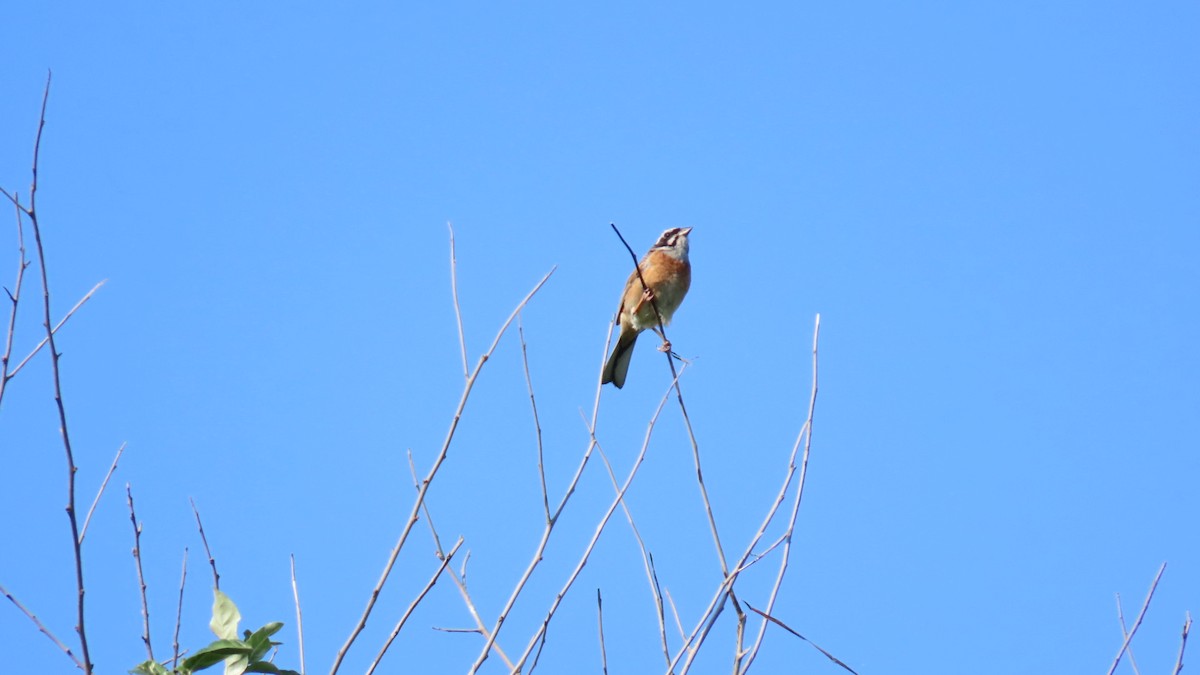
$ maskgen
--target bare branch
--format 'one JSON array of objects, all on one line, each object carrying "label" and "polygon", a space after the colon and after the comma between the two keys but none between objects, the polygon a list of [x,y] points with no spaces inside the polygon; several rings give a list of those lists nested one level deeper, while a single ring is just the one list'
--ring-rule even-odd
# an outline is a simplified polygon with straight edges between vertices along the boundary
[{"label": "bare branch", "polygon": [[[1118,613],[1118,617],[1123,639],[1128,637],[1128,631],[1123,614],[1123,610],[1121,600],[1120,593],[1115,593]],[[1130,660],[1130,664],[1135,675],[1141,675],[1135,660],[1132,647],[1127,650]]]},{"label": "bare branch", "polygon": [[[664,605],[654,565],[652,556],[646,547],[632,516],[630,508],[625,500],[621,500],[621,506],[638,545],[654,602],[658,621],[661,644],[666,662],[669,668],[671,658],[666,633]],[[596,447],[600,454],[615,491],[620,491],[620,485],[610,462],[600,443],[593,437]]]},{"label": "bare branch", "polygon": [[1182,629],[1180,647],[1178,657],[1173,671],[1173,675],[1178,675],[1183,669],[1184,662],[1183,661],[1188,636],[1192,622],[1190,612],[1185,614],[1185,622]]},{"label": "bare branch", "polygon": [[214,582],[214,589],[219,589],[219,575],[216,564],[207,540],[198,510],[195,503],[194,499],[189,498],[196,520],[199,532],[205,551],[207,558],[212,570]]},{"label": "bare branch", "polygon": [[[701,644],[723,610],[724,604],[741,571],[749,567],[747,563],[785,499],[797,470],[797,462],[802,444],[809,432],[810,422],[806,421],[797,437],[788,460],[788,468],[781,488],[756,533],[752,538],[734,567],[734,571],[723,579],[697,625],[673,660],[672,667],[682,658],[684,654],[688,654],[687,665],[693,660]],[[816,357],[816,347],[819,334],[819,314],[815,320],[814,337],[814,364]],[[809,414],[810,421],[815,407],[815,393],[810,397]],[[807,466],[808,445],[806,445],[803,466]],[[802,490],[798,489],[796,508],[799,504],[799,494]],[[805,473],[801,470],[801,489]],[[814,388],[815,386],[816,371],[814,365]]]},{"label": "bare branch", "polygon": [[181,625],[182,607],[187,574],[187,562],[188,550],[185,546],[183,558],[179,594],[177,606],[177,614],[173,638],[173,647],[172,668],[175,668],[180,657],[179,638],[179,634]]},{"label": "bare branch", "polygon": [[447,222],[450,235],[450,255],[451,277],[451,287],[457,325],[461,354],[464,378],[469,378],[468,361],[462,317],[457,288],[457,268],[455,242],[455,238],[452,223]]},{"label": "bare branch", "polygon": [[142,637],[150,661],[156,661],[153,653],[150,635],[150,625],[147,596],[146,592],[147,586],[144,579],[140,550],[140,537],[142,530],[142,525],[137,521],[131,489],[131,485],[127,483],[127,495],[130,517],[134,532],[135,543],[132,553],[135,560],[139,586],[143,620],[143,633]]},{"label": "bare branch", "polygon": [[529,368],[527,348],[523,332],[523,327],[520,316],[518,314],[518,333],[520,341],[524,372],[530,399],[537,444],[538,466],[545,516],[548,523],[551,519],[548,502],[548,494],[545,477],[543,443],[542,433],[536,405],[536,401]]},{"label": "bare branch", "polygon": [[[468,632],[477,633],[486,639],[491,635],[481,618],[466,586],[466,567],[470,557],[470,550],[464,557],[461,568],[461,572],[456,573],[454,569],[450,568],[451,577],[476,625],[476,629],[454,629],[434,628],[446,632]],[[438,557],[443,559],[447,556],[442,547],[439,536],[431,516],[428,500],[421,505]],[[419,491],[420,484],[410,451],[409,456],[409,462],[414,488]],[[493,644],[493,648],[508,667],[512,669],[512,662],[501,647],[497,644]]]},{"label": "bare branch", "polygon": [[24,227],[22,217],[23,212],[18,201],[13,197],[16,213],[19,257],[17,273],[12,292],[6,291],[11,303],[11,308],[5,342],[4,352],[0,359],[0,402],[2,402],[7,383],[12,376],[7,368],[11,358],[15,334],[15,328],[18,312],[20,295],[25,271],[30,264],[26,257],[26,250],[24,242]]},{"label": "bare branch", "polygon": [[410,604],[399,620],[377,656],[366,671],[367,675],[372,674],[414,610],[433,587],[442,573],[447,567],[463,542],[461,535],[447,555],[443,556],[440,565],[421,592]]},{"label": "bare branch", "polygon": [[117,467],[120,458],[123,452],[126,447],[126,443],[122,443],[118,450],[110,467],[85,518],[79,536],[81,545],[83,543],[90,521],[98,502],[105,490],[110,479]]},{"label": "bare branch", "polygon": [[490,347],[480,358],[474,370],[467,379],[462,394],[441,449],[430,470],[422,482],[408,519],[391,553],[379,580],[372,592],[363,613],[348,639],[338,652],[331,670],[331,675],[337,672],[346,654],[365,626],[384,584],[388,578],[413,527],[419,518],[421,507],[430,486],[438,471],[448,455],[448,451],[474,385],[484,365],[491,356],[504,333],[520,311],[548,280],[556,268],[552,268],[535,286],[516,307],[498,331]]},{"label": "bare branch", "polygon": [[[818,390],[818,344],[820,324],[820,314],[815,319],[812,348],[812,386],[807,417],[804,427],[807,431],[794,501],[787,527],[783,537],[784,545],[779,568],[765,609],[768,614],[772,612],[783,582],[790,558],[792,539],[804,490],[812,441],[813,421]],[[756,658],[765,637],[765,621],[750,651],[743,672],[747,671]],[[794,469],[794,464],[789,466],[789,478]]]},{"label": "bare branch", "polygon": [[607,675],[607,661],[604,637],[602,603],[601,591],[597,587],[597,593],[598,627],[600,651],[603,675]]},{"label": "bare branch", "polygon": [[298,587],[296,579],[295,564],[295,558],[293,553],[290,557],[291,581],[296,612],[300,669],[302,675],[306,672],[305,659],[304,636],[301,607],[298,592]]},{"label": "bare branch", "polygon": [[1141,609],[1115,658],[1106,675],[1112,675],[1115,671],[1119,663],[1122,656],[1128,648],[1130,643],[1139,627],[1147,610],[1159,581],[1165,570],[1166,561],[1160,567],[1151,585]]},{"label": "bare branch", "polygon": [[[51,336],[56,334],[74,314],[79,309],[108,281],[102,280],[80,299],[49,332]],[[35,348],[18,363],[8,374],[9,380],[24,368],[27,363],[45,346],[49,343],[49,336],[42,339]]]},{"label": "bare branch", "polygon": [[[61,355],[57,350],[51,318],[51,299],[42,233],[36,210],[36,196],[38,188],[38,168],[40,149],[51,80],[48,74],[35,141],[29,202],[29,206],[25,211],[29,218],[34,237],[43,293],[43,308],[44,326],[47,333],[46,340],[51,352],[51,367],[55,399],[60,425],[60,431],[66,456],[68,473],[68,502],[66,507],[69,523],[74,556],[77,597],[77,621],[76,630],[80,639],[83,669],[86,675],[90,675],[93,671],[86,634],[85,621],[85,590],[82,554],[75,503],[75,476],[77,469],[72,448],[62,392],[60,364]],[[20,365],[9,376],[14,375]]]},{"label": "bare branch", "polygon": [[67,655],[75,664],[80,670],[86,670],[83,662],[56,636],[30,611],[11,593],[0,583],[0,593],[6,597],[23,613],[32,621],[39,631],[45,635]]},{"label": "bare branch", "polygon": [[[649,422],[642,447],[631,468],[624,483],[595,528],[594,533],[574,569],[563,586],[557,594],[541,624],[517,663],[516,671],[526,662],[539,643],[543,644],[549,625],[561,603],[586,564],[609,520],[623,499],[647,453],[655,424],[670,394],[669,387],[655,410]],[[470,672],[476,672],[482,663],[483,658],[479,658]],[[685,371],[686,367],[679,370],[679,376]],[[543,546],[548,533],[548,529],[543,538]],[[594,443],[594,439],[589,445],[589,452]],[[672,381],[670,388],[675,387],[676,382]],[[530,570],[526,571],[527,578]]]},{"label": "bare branch", "polygon": [[788,626],[778,619],[770,615],[751,606],[747,602],[747,608],[763,617],[765,621],[778,625],[796,637],[808,643],[832,661],[854,675],[859,675],[843,662],[821,647]]}]

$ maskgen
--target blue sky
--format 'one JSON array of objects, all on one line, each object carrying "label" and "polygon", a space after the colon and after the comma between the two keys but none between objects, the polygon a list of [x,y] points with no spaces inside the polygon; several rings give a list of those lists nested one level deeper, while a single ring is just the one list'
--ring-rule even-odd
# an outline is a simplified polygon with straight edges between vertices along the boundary
[{"label": "blue sky", "polygon": [[[1160,563],[1169,565],[1134,647],[1141,668],[1166,672],[1174,662],[1184,610],[1200,611],[1200,547],[1197,543],[1200,237],[1200,11],[1193,3],[930,3],[574,5],[215,4],[202,7],[25,3],[7,10],[0,97],[0,186],[24,191],[45,71],[54,69],[38,196],[57,316],[101,279],[109,282],[60,335],[65,390],[83,503],[89,503],[119,444],[129,447],[93,521],[85,547],[92,654],[102,672],[121,672],[144,658],[124,483],[137,498],[156,652],[169,650],[183,547],[191,549],[182,643],[206,643],[210,586],[187,498],[199,504],[227,591],[253,626],[284,620],[282,666],[298,666],[287,556],[297,556],[309,671],[325,673],[360,612],[413,501],[406,452],[425,470],[438,451],[463,387],[449,279],[447,221],[457,231],[459,287],[471,365],[522,296],[554,265],[558,270],[521,315],[543,431],[551,500],[559,498],[584,449],[606,330],[630,261],[608,226],[615,221],[640,255],[667,226],[692,226],[693,286],[668,335],[692,365],[682,382],[725,548],[745,547],[775,492],[808,404],[813,317],[821,313],[821,379],[811,463],[790,569],[775,614],[862,673],[1093,672],[1107,667],[1121,641],[1112,594],[1120,592],[1131,621]],[[484,371],[429,501],[443,539],[465,536],[472,596],[493,620],[541,537],[534,434],[516,333],[507,334]],[[73,624],[73,585],[57,422],[44,355],[10,383],[0,413],[5,478],[0,500],[0,581],[66,639]],[[629,526],[616,517],[554,623],[539,672],[599,672],[594,593],[603,591],[609,663],[614,673],[663,670],[650,596]],[[689,630],[720,580],[677,407],[668,404],[628,501]],[[520,653],[613,495],[600,463],[590,464],[532,583],[499,638],[506,651]],[[481,640],[430,629],[471,625],[454,587],[443,579],[413,618],[380,672],[465,672]],[[602,392],[599,439],[623,475],[671,377],[645,339],[623,390]],[[436,562],[422,524],[343,672],[361,672]],[[11,606],[0,609],[4,661],[15,672],[67,672],[71,664]],[[798,640],[772,630],[754,672],[843,672]],[[729,672],[732,626],[726,614],[693,672]],[[14,349],[22,354],[41,336],[31,275]],[[0,236],[0,279],[16,275],[15,226]],[[758,607],[767,585],[764,573],[745,579],[744,596]]]}]

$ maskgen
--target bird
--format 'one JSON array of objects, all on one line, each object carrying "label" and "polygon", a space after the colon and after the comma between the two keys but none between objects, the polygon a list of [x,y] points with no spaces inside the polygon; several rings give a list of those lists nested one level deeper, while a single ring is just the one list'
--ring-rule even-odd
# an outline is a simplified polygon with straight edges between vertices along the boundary
[{"label": "bird", "polygon": [[670,344],[659,329],[659,313],[664,326],[668,324],[689,290],[691,279],[688,237],[693,227],[666,229],[638,264],[641,275],[636,270],[629,276],[622,293],[616,321],[621,327],[615,348],[603,368],[601,384],[612,383],[619,389],[624,386],[634,346],[639,334],[648,328],[664,339],[663,351],[669,351]]}]

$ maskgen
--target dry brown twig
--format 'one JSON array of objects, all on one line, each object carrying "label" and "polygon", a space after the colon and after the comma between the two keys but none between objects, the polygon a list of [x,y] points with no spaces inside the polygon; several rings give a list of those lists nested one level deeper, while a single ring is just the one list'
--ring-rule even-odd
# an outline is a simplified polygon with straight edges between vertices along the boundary
[{"label": "dry brown twig", "polygon": [[11,307],[3,355],[0,355],[0,402],[2,402],[8,381],[14,376],[7,371],[14,343],[16,322],[18,314],[20,295],[25,271],[31,263],[26,256],[26,250],[24,242],[24,226],[22,217],[23,213],[18,196],[11,197],[14,206],[17,223],[19,257],[17,274],[12,291],[5,289],[11,303]]},{"label": "dry brown twig", "polygon": [[[75,503],[76,494],[75,479],[77,467],[71,442],[61,384],[60,354],[55,341],[55,328],[52,322],[51,298],[43,239],[36,206],[40,150],[51,83],[51,74],[48,73],[43,95],[34,145],[28,205],[22,205],[16,196],[0,187],[0,192],[12,202],[29,220],[34,236],[36,256],[39,264],[43,301],[43,323],[46,334],[45,343],[50,346],[53,388],[67,464],[67,512],[70,528],[75,567],[75,576],[77,596],[77,622],[75,628],[80,640],[81,657],[77,662],[86,675],[91,675],[93,669],[86,632],[85,590],[80,532]],[[11,379],[25,362],[9,372],[5,362],[4,379]],[[25,264],[23,253],[21,264]],[[16,305],[12,308],[15,315]]]},{"label": "dry brown twig", "polygon": [[1185,621],[1182,629],[1180,647],[1176,663],[1173,671],[1173,675],[1177,675],[1183,670],[1184,660],[1184,655],[1192,621],[1189,611],[1185,616]]},{"label": "dry brown twig", "polygon": [[147,588],[144,577],[140,552],[140,536],[142,532],[142,525],[137,521],[131,489],[131,485],[127,483],[126,487],[130,518],[134,533],[134,546],[132,553],[135,560],[138,579],[143,621],[143,632],[142,639],[145,645],[149,661],[156,661],[153,653],[150,635],[150,623],[147,596],[146,592]]},{"label": "dry brown twig", "polygon": [[455,241],[455,237],[452,223],[446,222],[449,230],[450,245],[451,287],[459,338],[464,379],[469,377],[469,370],[467,352],[465,342],[465,335],[463,327],[462,316],[457,288],[457,267]]},{"label": "dry brown twig", "polygon": [[604,636],[603,621],[602,598],[600,589],[598,587],[596,597],[597,603],[598,625],[599,640],[601,660],[602,670],[603,675],[607,675],[607,660]]},{"label": "dry brown twig", "polygon": [[450,445],[475,383],[483,367],[497,347],[501,338],[518,313],[548,280],[556,268],[552,268],[521,301],[500,328],[488,350],[481,355],[477,364],[466,380],[463,391],[441,448],[432,466],[421,483],[414,504],[376,585],[370,595],[362,615],[344,644],[338,651],[329,675],[335,675],[350,648],[364,628],[384,585],[389,577],[402,549],[419,517],[428,489],[448,455]]},{"label": "dry brown twig", "polygon": [[40,619],[23,605],[7,588],[0,584],[0,593],[6,597],[23,613],[32,621],[39,631],[45,635],[62,651],[71,659],[80,670],[84,670],[84,665],[77,655],[41,622]]},{"label": "dry brown twig", "polygon": [[173,670],[176,666],[180,657],[179,636],[181,625],[182,610],[183,600],[187,574],[187,562],[188,550],[185,546],[183,557],[181,576],[177,606],[177,613],[172,646],[173,650],[172,665]]},{"label": "dry brown twig", "polygon": [[199,533],[203,544],[208,561],[211,567],[214,581],[214,589],[219,589],[219,575],[214,557],[209,546],[197,507],[193,498],[188,498],[192,507],[197,524]]}]

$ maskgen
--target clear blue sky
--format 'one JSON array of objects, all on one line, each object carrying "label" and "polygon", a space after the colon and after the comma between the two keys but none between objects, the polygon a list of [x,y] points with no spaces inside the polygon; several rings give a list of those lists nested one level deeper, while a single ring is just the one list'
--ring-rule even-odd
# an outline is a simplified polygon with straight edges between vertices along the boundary
[{"label": "clear blue sky", "polygon": [[[694,365],[682,379],[726,549],[741,550],[767,507],[807,408],[813,316],[821,313],[821,390],[805,501],[777,616],[863,673],[1104,672],[1121,641],[1112,594],[1121,592],[1131,621],[1160,562],[1170,563],[1134,649],[1143,673],[1169,670],[1185,610],[1200,612],[1199,510],[1200,336],[1200,7],[1186,2],[846,3],[522,5],[152,4],[19,3],[5,10],[0,88],[0,186],[24,191],[45,70],[54,69],[39,194],[57,316],[102,278],[110,281],[62,333],[64,387],[86,505],[121,442],[129,447],[85,542],[93,658],[104,672],[122,672],[144,657],[124,483],[132,482],[138,506],[157,654],[169,651],[182,548],[191,548],[183,643],[206,643],[210,586],[187,498],[198,503],[228,591],[251,626],[283,620],[281,666],[298,666],[287,554],[297,555],[310,672],[325,672],[360,612],[413,499],[405,451],[427,468],[442,441],[463,384],[448,273],[447,220],[456,226],[463,316],[472,364],[516,303],[552,265],[558,270],[522,316],[546,445],[547,477],[556,500],[588,442],[579,409],[590,410],[607,327],[630,261],[607,225],[615,221],[640,254],[666,226],[692,226],[693,287],[669,334]],[[533,427],[515,332],[507,336],[486,368],[430,500],[443,538],[466,537],[471,589],[485,616],[494,618],[541,536]],[[11,382],[0,412],[0,580],[64,638],[72,637],[73,603],[61,448],[44,356]],[[553,627],[540,672],[598,672],[594,593],[603,590],[611,671],[662,672],[650,597],[628,524],[615,519]],[[669,406],[628,501],[689,630],[719,580],[677,408]],[[593,463],[500,643],[519,654],[613,493],[599,463]],[[383,672],[466,672],[480,639],[429,629],[471,625],[454,587],[443,580],[411,621]],[[603,392],[600,440],[623,474],[670,376],[647,339],[638,349],[625,390]],[[420,526],[344,672],[361,672],[436,562]],[[0,610],[0,649],[11,672],[71,672],[70,663],[7,602]],[[800,641],[773,630],[754,672],[843,672]],[[697,672],[729,672],[729,616],[707,644]],[[24,353],[40,336],[32,275],[15,350]],[[1,280],[15,276],[15,226],[0,219]],[[756,576],[743,593],[757,607],[765,584]]]}]

